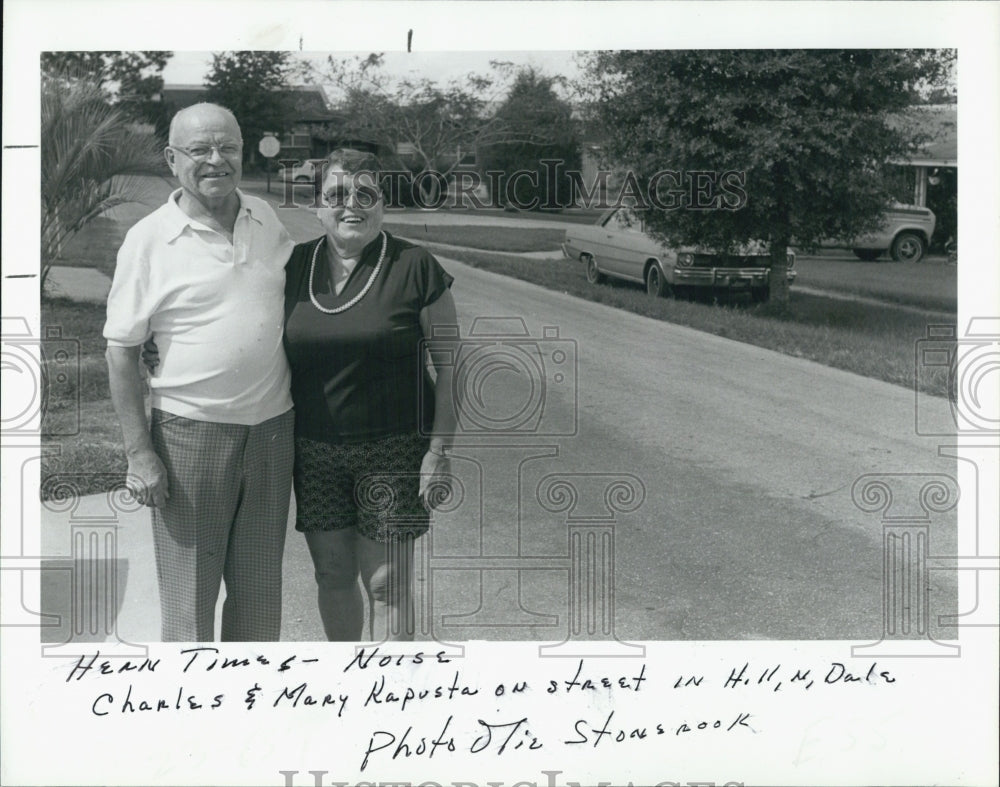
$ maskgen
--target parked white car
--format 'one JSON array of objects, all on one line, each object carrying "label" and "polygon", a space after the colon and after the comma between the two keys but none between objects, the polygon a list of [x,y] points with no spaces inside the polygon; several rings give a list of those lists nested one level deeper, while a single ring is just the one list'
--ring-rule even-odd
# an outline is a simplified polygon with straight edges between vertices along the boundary
[{"label": "parked white car", "polygon": [[[677,248],[667,247],[645,233],[641,215],[625,207],[607,212],[594,225],[568,224],[562,249],[565,256],[585,263],[588,282],[597,285],[607,277],[644,284],[649,295],[662,296],[685,291],[710,291],[718,293],[748,292],[754,302],[763,302],[769,300],[771,287],[770,255],[766,247],[759,244],[747,247],[734,254],[721,254],[711,250],[692,246]],[[790,285],[797,273],[792,269],[796,254],[788,250],[786,279]]]}]

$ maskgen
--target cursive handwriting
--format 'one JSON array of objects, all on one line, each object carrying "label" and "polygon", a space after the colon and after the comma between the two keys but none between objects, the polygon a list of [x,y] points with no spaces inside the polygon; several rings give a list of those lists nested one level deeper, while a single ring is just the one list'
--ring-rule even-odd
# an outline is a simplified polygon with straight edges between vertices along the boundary
[{"label": "cursive handwriting", "polygon": [[[579,679],[584,667],[584,660],[580,659],[575,675],[571,680],[561,681],[565,686],[565,692],[569,693],[575,690],[583,691],[601,688],[611,689],[616,687],[628,690],[640,691],[641,685],[646,680],[645,673],[645,663],[642,664],[639,675],[630,678],[619,677],[615,680],[609,677]],[[549,680],[549,687],[545,690],[550,694],[554,694],[560,691],[559,681]]]},{"label": "cursive handwriting", "polygon": [[375,659],[380,649],[376,647],[370,652],[366,652],[365,648],[360,648],[356,654],[343,669],[345,673],[355,667],[362,670],[369,668],[374,660],[377,667],[383,668],[408,664],[420,665],[426,662],[424,660],[435,659],[427,663],[447,664],[452,661],[445,656],[445,651],[440,651],[429,657],[421,651],[415,654],[394,656],[390,655],[382,655]]},{"label": "cursive handwriting", "polygon": [[360,767],[361,772],[368,766],[370,755],[384,750],[396,744],[390,759],[394,760],[401,756],[408,759],[412,756],[432,758],[439,747],[443,747],[447,751],[452,752],[456,751],[455,738],[446,735],[449,726],[454,718],[449,715],[440,732],[436,737],[430,739],[429,744],[427,735],[416,738],[415,733],[412,738],[413,727],[409,725],[398,741],[395,733],[385,730],[377,730],[372,733]]},{"label": "cursive handwriting", "polygon": [[[206,707],[205,700],[201,700],[196,694],[185,695],[183,686],[179,687],[175,698],[171,697],[170,701],[162,697],[132,700],[133,687],[130,683],[125,697],[119,705],[116,701],[115,696],[106,692],[99,695],[92,704],[91,711],[95,716],[107,716],[110,712],[109,708],[118,710],[121,714],[148,711],[153,711],[157,713],[167,710],[182,711],[193,711],[200,710]],[[213,710],[221,706],[224,698],[224,694],[219,694],[212,697],[210,703],[207,708]]]},{"label": "cursive handwriting", "polygon": [[483,733],[475,739],[469,750],[474,755],[488,750],[494,742],[494,732],[499,743],[493,752],[498,755],[503,754],[510,745],[512,751],[519,749],[526,745],[531,750],[542,749],[542,743],[531,732],[527,727],[528,719],[524,717],[516,721],[497,724],[490,724],[481,719],[476,722],[484,729]]},{"label": "cursive handwriting", "polygon": [[66,679],[66,683],[74,679],[80,681],[90,670],[96,670],[95,674],[102,675],[112,675],[133,672],[154,672],[160,663],[160,659],[152,659],[146,658],[137,664],[127,660],[115,669],[108,661],[102,661],[99,665],[95,663],[101,654],[99,650],[85,663],[85,656],[80,656],[77,662],[71,669]]},{"label": "cursive handwriting", "polygon": [[419,701],[430,698],[451,700],[457,694],[461,696],[474,696],[479,693],[479,689],[459,684],[461,672],[456,671],[449,686],[438,685],[432,689],[415,689],[408,686],[400,693],[385,690],[386,679],[384,675],[375,681],[363,706],[385,704],[389,705],[398,704],[400,711],[404,711],[409,703],[415,700]]},{"label": "cursive handwriting", "polygon": [[616,711],[610,711],[600,728],[594,726],[586,719],[578,719],[574,725],[575,738],[562,742],[569,745],[592,743],[595,748],[604,741],[618,743],[633,740],[641,740],[666,734],[669,730],[673,730],[675,736],[696,731],[719,730],[730,732],[743,728],[753,731],[752,727],[747,723],[752,714],[745,712],[737,713],[732,720],[712,719],[689,723],[685,721],[676,726],[662,722],[651,725],[636,726],[618,723],[611,725]]}]

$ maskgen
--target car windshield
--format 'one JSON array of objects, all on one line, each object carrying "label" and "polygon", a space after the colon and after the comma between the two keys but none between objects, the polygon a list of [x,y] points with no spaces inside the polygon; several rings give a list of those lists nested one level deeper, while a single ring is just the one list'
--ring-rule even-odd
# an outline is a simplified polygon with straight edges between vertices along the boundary
[{"label": "car windshield", "polygon": [[613,213],[605,222],[604,226],[609,229],[626,232],[641,233],[642,229],[641,220],[635,212],[628,208],[621,208]]}]

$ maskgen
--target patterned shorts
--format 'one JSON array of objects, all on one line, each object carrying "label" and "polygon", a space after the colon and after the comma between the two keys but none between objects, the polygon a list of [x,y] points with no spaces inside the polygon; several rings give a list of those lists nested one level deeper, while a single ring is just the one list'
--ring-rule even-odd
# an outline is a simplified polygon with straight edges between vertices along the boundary
[{"label": "patterned shorts", "polygon": [[416,433],[393,435],[363,443],[333,444],[295,437],[294,486],[296,501],[296,529],[303,532],[333,530],[356,526],[363,536],[382,543],[421,535],[429,529],[429,515],[419,496],[419,470],[430,441]]}]

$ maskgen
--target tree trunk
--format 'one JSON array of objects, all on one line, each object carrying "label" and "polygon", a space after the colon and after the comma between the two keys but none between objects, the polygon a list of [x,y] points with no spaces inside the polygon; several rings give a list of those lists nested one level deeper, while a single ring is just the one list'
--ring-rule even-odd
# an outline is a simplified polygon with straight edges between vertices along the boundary
[{"label": "tree trunk", "polygon": [[777,196],[775,227],[770,239],[771,270],[770,275],[770,296],[772,301],[782,309],[786,309],[789,301],[789,290],[787,278],[788,267],[787,260],[788,249],[791,239],[790,212],[786,202],[785,173],[785,166],[780,164],[775,167],[774,174],[775,191]]},{"label": "tree trunk", "polygon": [[770,271],[770,296],[772,302],[786,306],[789,300],[789,290],[787,276],[788,266],[787,262],[788,246],[788,237],[773,238],[770,245],[771,264]]}]

